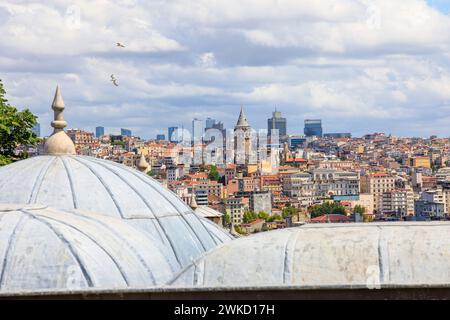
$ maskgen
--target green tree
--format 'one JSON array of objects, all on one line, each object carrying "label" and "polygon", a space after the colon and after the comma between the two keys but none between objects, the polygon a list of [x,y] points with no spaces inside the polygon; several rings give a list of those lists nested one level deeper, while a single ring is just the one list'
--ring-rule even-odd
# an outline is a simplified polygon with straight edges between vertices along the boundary
[{"label": "green tree", "polygon": [[365,214],[366,210],[366,208],[360,205],[356,205],[353,210],[353,213],[357,214],[361,214],[361,215]]},{"label": "green tree", "polygon": [[276,220],[283,220],[283,217],[281,215],[277,214],[270,216],[267,221],[268,222],[272,222]]},{"label": "green tree", "polygon": [[257,219],[258,219],[258,215],[255,213],[251,211],[248,211],[244,213],[243,218],[243,222],[246,223],[253,221]]},{"label": "green tree", "polygon": [[149,170],[151,171],[147,172],[147,176],[148,175],[151,177],[156,177],[158,174],[153,170]]},{"label": "green tree", "polygon": [[298,213],[299,210],[296,208],[289,206],[287,207],[285,207],[282,212],[282,217],[285,218],[291,216],[292,216]]},{"label": "green tree", "polygon": [[267,213],[262,211],[258,213],[258,219],[262,219],[267,221],[269,219],[270,215]]},{"label": "green tree", "polygon": [[346,210],[344,206],[343,207],[340,203],[330,202],[326,202],[320,205],[315,205],[309,208],[308,210],[311,216],[311,218],[315,218],[320,216],[333,214],[344,215],[346,214]]},{"label": "green tree", "polygon": [[119,140],[116,140],[111,144],[115,145],[119,145],[123,147],[123,148],[125,147],[125,143],[123,141]]},{"label": "green tree", "polygon": [[214,165],[213,164],[210,168],[208,176],[209,179],[213,181],[219,181],[220,179],[220,175],[218,171],[216,166]]},{"label": "green tree", "polygon": [[225,213],[223,217],[223,218],[224,227],[228,227],[226,226],[230,225],[231,221],[231,217],[230,214],[226,213]]},{"label": "green tree", "polygon": [[4,89],[2,81],[0,79],[0,165],[7,164],[19,159],[27,157],[27,155],[23,154],[16,156],[14,151],[18,145],[30,145],[34,146],[38,141],[37,137],[32,131],[32,129],[37,122],[37,117],[34,115],[27,109],[19,111],[14,107],[10,105],[5,97],[6,92]]}]

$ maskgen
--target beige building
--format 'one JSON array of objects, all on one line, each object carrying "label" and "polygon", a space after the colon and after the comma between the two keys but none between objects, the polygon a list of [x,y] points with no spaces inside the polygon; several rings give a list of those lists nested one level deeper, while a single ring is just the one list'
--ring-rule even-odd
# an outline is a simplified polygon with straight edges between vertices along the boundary
[{"label": "beige building", "polygon": [[390,191],[395,189],[395,177],[386,173],[376,173],[372,174],[361,176],[361,192],[364,193],[372,194],[374,198],[374,210],[380,213],[382,206],[382,200],[384,192]]},{"label": "beige building", "polygon": [[349,201],[352,209],[359,205],[360,206],[365,208],[366,209],[365,214],[369,214],[372,215],[374,210],[374,197],[372,194],[362,193],[359,196],[359,200]]},{"label": "beige building", "polygon": [[230,216],[232,224],[241,224],[243,221],[243,217],[245,210],[245,205],[242,200],[242,198],[229,198],[224,200],[224,212],[225,212]]}]

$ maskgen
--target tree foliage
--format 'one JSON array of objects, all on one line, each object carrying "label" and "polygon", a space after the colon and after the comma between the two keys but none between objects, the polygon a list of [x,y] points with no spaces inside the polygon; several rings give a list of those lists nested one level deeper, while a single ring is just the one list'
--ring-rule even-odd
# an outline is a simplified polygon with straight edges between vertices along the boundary
[{"label": "tree foliage", "polygon": [[299,209],[289,206],[287,207],[285,207],[282,212],[282,217],[284,218],[295,215],[296,214],[299,212]]},{"label": "tree foliage", "polygon": [[272,222],[276,220],[283,220],[283,217],[281,215],[277,214],[270,216],[267,220],[267,222]]},{"label": "tree foliage", "polygon": [[228,227],[226,226],[230,225],[231,221],[231,217],[230,214],[226,213],[225,213],[223,217],[223,221],[224,227]]},{"label": "tree foliage", "polygon": [[343,207],[340,203],[334,202],[326,202],[320,205],[315,205],[309,208],[308,210],[312,218],[321,217],[319,216],[334,214],[344,215],[346,214],[346,210],[344,206]]},{"label": "tree foliage", "polygon": [[214,165],[213,164],[210,168],[208,176],[208,180],[209,179],[213,181],[219,181],[220,179],[220,175],[218,171],[216,166]]},{"label": "tree foliage", "polygon": [[361,215],[365,214],[366,210],[366,208],[360,205],[356,205],[353,210],[353,213],[357,214],[361,214]]},{"label": "tree foliage", "polygon": [[19,111],[14,107],[10,105],[5,97],[6,92],[4,89],[2,81],[0,79],[0,165],[7,164],[21,158],[27,155],[22,155],[16,158],[15,150],[18,145],[35,145],[38,140],[36,136],[32,131],[32,128],[37,124],[37,117],[34,115],[27,109]]}]

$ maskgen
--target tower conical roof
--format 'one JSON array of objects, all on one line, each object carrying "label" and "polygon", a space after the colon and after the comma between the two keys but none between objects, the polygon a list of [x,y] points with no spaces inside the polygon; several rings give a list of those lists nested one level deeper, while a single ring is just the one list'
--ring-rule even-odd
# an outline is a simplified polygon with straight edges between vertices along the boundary
[{"label": "tower conical roof", "polygon": [[241,105],[241,109],[240,113],[239,118],[235,127],[237,128],[240,127],[250,127],[250,126],[245,115],[244,111],[242,106]]}]

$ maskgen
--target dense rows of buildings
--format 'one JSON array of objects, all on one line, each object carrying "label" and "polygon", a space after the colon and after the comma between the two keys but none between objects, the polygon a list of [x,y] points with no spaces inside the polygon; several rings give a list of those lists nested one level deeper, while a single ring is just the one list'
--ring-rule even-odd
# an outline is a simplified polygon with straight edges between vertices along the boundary
[{"label": "dense rows of buildings", "polygon": [[[352,138],[349,133],[323,133],[321,120],[305,120],[304,135],[287,135],[287,120],[276,110],[268,121],[267,151],[272,159],[276,158],[275,165],[252,157],[252,128],[242,108],[234,131],[227,131],[221,122],[209,118],[205,121],[194,119],[192,129],[191,143],[180,145],[184,133],[177,127],[168,127],[167,138],[165,134],[158,135],[157,139],[146,141],[132,135],[129,130],[123,129],[120,135],[105,135],[104,127],[98,127],[95,135],[80,129],[71,129],[66,132],[74,143],[78,154],[93,156],[121,163],[131,167],[137,167],[142,154],[149,164],[148,173],[174,192],[193,208],[209,207],[208,212],[215,221],[229,226],[234,225],[242,233],[276,228],[297,223],[314,222],[309,208],[329,202],[338,203],[345,208],[346,221],[428,220],[445,219],[450,212],[450,140],[446,138],[398,138],[381,133],[369,134],[359,138]],[[204,153],[213,143],[215,147],[211,154],[216,158],[223,153],[223,162],[210,160]],[[221,133],[223,144],[207,132],[212,129]],[[242,150],[231,157],[225,157],[229,149]],[[183,156],[187,153],[193,156],[194,161],[189,162],[183,161]],[[364,214],[355,214],[355,207],[363,208]],[[235,135],[229,144],[230,132]],[[278,135],[274,140],[273,131]]]}]

